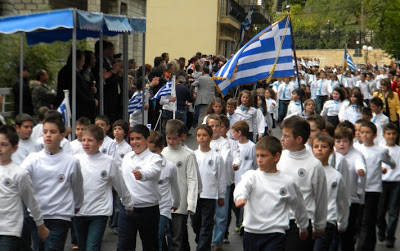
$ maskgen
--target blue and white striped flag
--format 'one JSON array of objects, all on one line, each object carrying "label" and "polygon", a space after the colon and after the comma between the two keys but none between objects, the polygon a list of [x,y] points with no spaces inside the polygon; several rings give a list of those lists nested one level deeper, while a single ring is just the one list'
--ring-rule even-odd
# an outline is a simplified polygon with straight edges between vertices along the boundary
[{"label": "blue and white striped flag", "polygon": [[130,114],[134,112],[136,110],[141,110],[142,108],[142,92],[137,92],[139,93],[135,93],[129,101],[128,106],[128,113]]},{"label": "blue and white striped flag", "polygon": [[162,98],[160,97],[165,96],[172,95],[172,81],[167,82],[163,87],[160,88],[160,89],[154,96],[152,99],[152,100]]},{"label": "blue and white striped flag", "polygon": [[356,71],[356,67],[350,55],[346,49],[345,50],[345,55],[346,63],[347,67],[351,69],[351,70],[355,72]]},{"label": "blue and white striped flag", "polygon": [[67,129],[69,127],[71,126],[71,111],[69,103],[69,94],[68,90],[64,90],[64,99],[60,105],[57,109],[57,111],[61,113],[63,117],[63,120]]},{"label": "blue and white striped flag", "polygon": [[251,26],[253,10],[254,10],[254,3],[253,5],[250,9],[246,17],[241,26],[241,47],[243,47],[244,43],[244,36],[247,31],[248,31]]},{"label": "blue and white striped flag", "polygon": [[230,88],[240,85],[253,83],[273,76],[277,78],[288,77],[294,76],[294,68],[292,62],[292,47],[291,40],[290,17],[286,17],[268,27],[255,36],[230,59],[216,74],[213,78],[219,91],[224,95],[228,93]]}]

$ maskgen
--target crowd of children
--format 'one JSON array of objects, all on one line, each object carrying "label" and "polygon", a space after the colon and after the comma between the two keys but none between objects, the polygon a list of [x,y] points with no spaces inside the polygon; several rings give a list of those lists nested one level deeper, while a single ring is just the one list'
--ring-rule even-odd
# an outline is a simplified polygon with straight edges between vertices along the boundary
[{"label": "crowd of children", "polygon": [[[235,230],[243,237],[243,250],[375,250],[376,236],[389,247],[394,247],[395,233],[399,212],[400,172],[396,166],[400,159],[400,148],[396,145],[399,135],[396,123],[386,115],[393,109],[388,104],[388,96],[379,97],[379,93],[372,93],[362,74],[354,89],[342,88],[332,75],[321,72],[309,88],[313,93],[303,102],[307,89],[298,87],[288,78],[267,88],[240,92],[238,99],[225,100],[216,97],[210,105],[200,125],[194,131],[199,148],[193,151],[183,143],[188,133],[183,121],[171,119],[165,122],[165,136],[140,124],[129,127],[127,122],[118,119],[112,126],[105,115],[97,116],[93,125],[85,116],[77,120],[75,129],[76,141],[66,141],[66,130],[61,114],[55,111],[42,111],[41,122],[34,128],[34,118],[24,113],[16,117],[15,129],[10,126],[0,126],[0,192],[2,196],[0,214],[0,250],[23,250],[32,246],[34,250],[63,250],[69,229],[71,229],[71,239],[79,250],[100,250],[107,222],[118,237],[117,250],[135,250],[138,231],[144,250],[189,250],[188,219],[195,235],[198,250],[222,250],[228,239],[231,211],[236,215]],[[280,141],[271,135],[276,122],[283,132]],[[37,140],[31,137],[36,127],[41,128]],[[108,136],[110,126],[114,139]]]}]

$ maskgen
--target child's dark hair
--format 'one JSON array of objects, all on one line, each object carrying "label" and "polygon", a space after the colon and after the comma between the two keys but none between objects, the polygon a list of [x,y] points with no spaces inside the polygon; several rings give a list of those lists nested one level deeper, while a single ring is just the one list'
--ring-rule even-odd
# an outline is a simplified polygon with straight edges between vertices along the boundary
[{"label": "child's dark hair", "polygon": [[118,126],[122,127],[123,131],[124,129],[124,133],[125,137],[127,135],[129,130],[129,126],[127,122],[121,119],[120,119],[116,121],[115,121],[112,126],[113,130],[114,128],[114,127]]},{"label": "child's dark hair", "polygon": [[227,116],[225,115],[220,115],[221,123],[222,124],[227,128],[230,128],[230,122]]},{"label": "child's dark hair", "polygon": [[43,124],[47,123],[51,123],[56,124],[58,128],[60,133],[64,133],[66,129],[65,126],[63,119],[62,114],[54,110],[50,110],[46,113],[45,120],[44,118]]},{"label": "child's dark hair", "polygon": [[108,117],[105,115],[97,115],[95,119],[95,122],[99,120],[101,120],[107,123],[106,124],[106,125],[110,125],[110,121]]},{"label": "child's dark hair", "polygon": [[270,93],[271,99],[276,100],[276,93],[272,88],[269,88],[265,90],[268,91]]},{"label": "child's dark hair", "polygon": [[361,125],[361,127],[367,127],[371,129],[374,135],[378,134],[377,133],[377,129],[376,125],[372,122],[368,121],[364,122]]},{"label": "child's dark hair", "polygon": [[307,141],[310,135],[310,126],[308,122],[302,118],[301,118],[297,116],[293,116],[284,120],[282,123],[281,127],[283,128],[292,129],[293,138],[302,137],[302,142],[304,145]]},{"label": "child's dark hair", "polygon": [[391,122],[389,123],[388,123],[384,126],[383,131],[384,132],[388,130],[395,130],[397,134],[398,132],[398,127],[395,123]]},{"label": "child's dark hair", "polygon": [[372,117],[373,116],[372,111],[370,107],[363,107],[362,111],[362,115],[366,115]]},{"label": "child's dark hair", "polygon": [[376,106],[381,108],[382,109],[384,105],[382,99],[378,98],[379,97],[375,97],[370,100],[370,104],[374,104]]},{"label": "child's dark hair", "polygon": [[81,125],[86,127],[87,126],[91,124],[91,122],[87,117],[83,116],[81,117],[76,121],[76,125]]},{"label": "child's dark hair", "polygon": [[9,125],[1,125],[0,128],[0,134],[4,134],[8,139],[13,147],[17,145],[18,145],[19,139],[19,137],[17,133],[15,128],[13,126]]},{"label": "child's dark hair", "polygon": [[156,147],[157,147],[161,149],[163,148],[164,144],[163,145],[163,140],[162,136],[159,132],[155,131],[150,131],[150,134],[149,143],[153,143],[155,146]]},{"label": "child's dark hair", "polygon": [[[338,124],[337,127],[337,128],[342,127],[344,127],[350,129],[352,131],[353,135],[355,134],[355,130],[354,123],[353,125],[350,121],[346,120],[347,121],[344,121]],[[335,136],[336,134],[336,129],[335,131]]]},{"label": "child's dark hair", "polygon": [[335,127],[331,122],[327,122],[326,120],[325,125],[325,130],[328,134],[329,136],[334,137]]},{"label": "child's dark hair", "polygon": [[233,125],[232,126],[232,130],[234,130],[238,132],[240,131],[242,134],[242,136],[247,136],[249,133],[249,127],[248,123],[243,120],[237,122]]},{"label": "child's dark hair", "polygon": [[340,97],[339,99],[342,101],[345,100],[345,95],[343,89],[339,87],[336,88],[332,91],[335,91],[339,93]]},{"label": "child's dark hair", "polygon": [[340,139],[347,138],[351,144],[354,138],[355,132],[350,129],[349,127],[343,126],[338,126],[335,131],[334,139]]},{"label": "child's dark hair", "polygon": [[218,97],[215,97],[209,105],[205,114],[206,115],[214,113],[213,106],[216,104],[221,104],[222,110],[221,114],[226,114],[226,107],[225,102],[222,98]]},{"label": "child's dark hair", "polygon": [[[140,134],[146,139],[148,138],[150,134],[149,129],[147,126],[141,124],[137,124],[135,125],[130,129],[129,134],[133,133],[137,133]],[[104,138],[104,135],[103,136]]]},{"label": "child's dark hair", "polygon": [[83,131],[82,134],[83,135],[87,134],[94,137],[96,140],[97,141],[103,141],[104,139],[104,133],[102,129],[98,125],[92,124],[87,126],[86,126]]},{"label": "child's dark hair", "polygon": [[167,134],[175,134],[179,137],[186,133],[186,127],[184,123],[182,121],[174,119],[171,119],[167,121],[165,132]]},{"label": "child's dark hair", "polygon": [[268,112],[266,102],[266,100],[263,94],[258,94],[260,93],[256,94],[256,99],[259,98],[261,101],[262,102],[261,106],[262,107],[258,106],[258,100],[256,100],[257,102],[256,101],[257,107],[257,108],[261,108],[262,110],[263,116],[266,116]]},{"label": "child's dark hair", "polygon": [[353,96],[357,99],[357,100],[355,104],[357,107],[358,112],[361,112],[363,107],[364,107],[363,101],[363,97],[362,93],[358,90],[357,89],[353,89],[351,93],[350,99],[352,95]]},{"label": "child's dark hair", "polygon": [[265,136],[262,138],[256,144],[256,149],[264,149],[269,151],[272,155],[276,155],[277,153],[281,154],[282,152],[282,146],[280,140],[273,136]]},{"label": "child's dark hair", "polygon": [[38,118],[40,121],[44,121],[43,120],[45,117],[46,112],[50,110],[47,106],[43,106],[39,108],[38,111],[37,116],[38,114]]},{"label": "child's dark hair", "polygon": [[33,123],[34,125],[34,120],[30,115],[25,113],[21,113],[16,116],[15,123],[16,126],[21,126],[24,122],[29,121]]},{"label": "child's dark hair", "polygon": [[321,134],[317,134],[314,138],[313,136],[312,142],[312,146],[314,145],[314,141],[316,140],[320,141],[324,143],[327,143],[329,146],[331,151],[334,147],[334,139],[330,136],[325,134],[319,133]]},{"label": "child's dark hair", "polygon": [[303,102],[304,98],[304,90],[300,88],[298,88],[294,90],[293,89],[292,93],[296,93],[299,97],[299,101]]},{"label": "child's dark hair", "polygon": [[254,105],[253,103],[254,99],[251,92],[247,90],[244,90],[240,92],[238,100],[238,105],[239,107],[242,103],[241,102],[241,98],[243,95],[244,94],[248,95],[249,96],[249,100],[247,104],[247,107],[255,106]]},{"label": "child's dark hair", "polygon": [[325,120],[322,116],[314,114],[315,115],[312,115],[306,119],[309,122],[314,122],[317,127],[320,131],[322,131],[326,128],[326,124]]},{"label": "child's dark hair", "polygon": [[213,131],[211,127],[205,124],[200,125],[198,128],[197,126],[196,133],[197,135],[198,130],[202,129],[206,131],[209,135],[211,138],[213,135]]}]

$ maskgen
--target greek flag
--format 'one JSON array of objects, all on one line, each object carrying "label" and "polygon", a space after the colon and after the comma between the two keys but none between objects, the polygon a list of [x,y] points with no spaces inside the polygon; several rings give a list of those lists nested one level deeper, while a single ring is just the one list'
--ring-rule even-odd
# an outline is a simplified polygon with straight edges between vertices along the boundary
[{"label": "greek flag", "polygon": [[356,71],[356,67],[351,57],[346,48],[345,47],[342,63],[342,73],[344,73],[345,72],[347,68],[349,68],[353,71]]},{"label": "greek flag", "polygon": [[245,32],[247,32],[251,26],[253,10],[254,10],[254,3],[253,5],[250,9],[246,17],[241,26],[241,47],[243,47],[244,43],[244,38]]},{"label": "greek flag", "polygon": [[230,88],[240,85],[253,83],[264,79],[274,77],[278,78],[294,76],[294,68],[292,62],[292,49],[291,40],[290,17],[286,17],[266,28],[253,38],[232,57],[216,74],[213,78],[216,84],[217,88],[223,96],[227,94]]},{"label": "greek flag", "polygon": [[60,105],[57,109],[57,111],[61,113],[66,127],[70,127],[71,125],[71,111],[69,103],[69,94],[68,90],[64,90],[64,99]]},{"label": "greek flag", "polygon": [[160,89],[154,96],[152,99],[152,100],[162,98],[160,97],[165,96],[172,95],[172,81],[167,82],[163,87],[160,88]]},{"label": "greek flag", "polygon": [[129,101],[128,106],[128,113],[130,114],[134,112],[136,110],[141,110],[142,108],[142,92],[138,92],[140,93],[135,93]]}]

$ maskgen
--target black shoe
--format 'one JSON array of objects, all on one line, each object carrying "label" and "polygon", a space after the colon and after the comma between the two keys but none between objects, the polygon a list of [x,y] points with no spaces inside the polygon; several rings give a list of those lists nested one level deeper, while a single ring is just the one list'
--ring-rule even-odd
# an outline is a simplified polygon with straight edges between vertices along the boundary
[{"label": "black shoe", "polygon": [[380,242],[384,242],[385,240],[386,239],[384,234],[378,233],[378,241]]},{"label": "black shoe", "polygon": [[386,247],[389,248],[394,248],[394,240],[390,240],[386,239],[385,242]]}]

